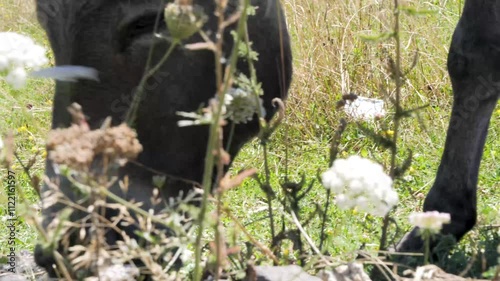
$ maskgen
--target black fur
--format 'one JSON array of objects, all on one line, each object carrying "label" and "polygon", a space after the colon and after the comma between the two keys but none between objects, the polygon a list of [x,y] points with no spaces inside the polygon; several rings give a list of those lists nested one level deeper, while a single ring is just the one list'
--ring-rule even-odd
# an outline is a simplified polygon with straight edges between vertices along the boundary
[{"label": "black fur", "polygon": [[[123,121],[136,87],[143,74],[148,53],[152,45],[156,44],[153,59],[156,63],[169,47],[170,42],[154,38],[152,31],[157,13],[163,13],[160,0],[37,0],[38,17],[47,34],[54,52],[56,65],[81,65],[98,69],[100,81],[57,82],[54,100],[52,128],[68,127],[71,119],[66,109],[74,101],[81,105],[91,128],[98,128],[107,116],[112,116],[115,125]],[[202,177],[208,134],[208,126],[178,127],[175,123],[180,119],[175,113],[179,111],[194,111],[209,101],[216,94],[213,52],[207,50],[193,51],[178,47],[163,66],[147,83],[147,97],[143,100],[137,116],[136,125],[139,140],[144,148],[137,161],[145,166],[179,178],[200,182]],[[271,103],[274,97],[286,98],[292,75],[292,58],[289,38],[283,13],[278,0],[252,0],[252,5],[258,7],[256,15],[248,17],[248,32],[255,51],[259,52],[259,58],[255,65],[257,75],[264,92],[263,100],[269,120],[276,110]],[[149,208],[149,198],[152,192],[151,180],[153,173],[136,165],[129,164],[118,173],[130,176],[129,191],[125,198],[144,202],[144,209]],[[258,133],[258,123],[255,117],[251,123],[236,126],[230,152],[233,159],[241,147]],[[203,29],[208,34],[213,37],[217,29],[214,1],[195,0],[194,4],[202,6],[209,18]],[[192,184],[168,178],[161,195],[169,197],[192,188]],[[58,178],[63,191],[76,200],[79,196],[71,192],[68,181],[56,174],[49,160],[45,174],[52,179]],[[36,262],[50,271],[54,258],[37,247]],[[51,221],[62,206],[56,205],[50,208],[43,208],[44,227]],[[233,42],[229,31],[235,29],[234,25],[227,29],[224,47],[225,55],[229,56]],[[230,0],[228,6],[228,15],[235,11],[240,1]],[[238,65],[238,71],[248,74],[247,63],[242,61]],[[200,35],[195,35],[184,43],[202,42]],[[160,32],[167,32],[163,22],[160,26]],[[112,242],[115,238],[111,232],[107,238]],[[119,193],[119,189],[116,185],[113,190]]]},{"label": "black fur", "polygon": [[[452,40],[448,58],[448,69],[452,83],[454,100],[444,151],[434,184],[424,202],[424,211],[435,210],[451,214],[451,223],[443,226],[442,234],[450,234],[458,241],[475,225],[477,216],[476,195],[479,169],[490,120],[494,109],[500,96],[500,2],[488,0],[467,0],[460,20],[455,30]],[[422,249],[422,242],[418,236],[417,231],[413,230],[398,245],[398,251],[415,251]]]}]

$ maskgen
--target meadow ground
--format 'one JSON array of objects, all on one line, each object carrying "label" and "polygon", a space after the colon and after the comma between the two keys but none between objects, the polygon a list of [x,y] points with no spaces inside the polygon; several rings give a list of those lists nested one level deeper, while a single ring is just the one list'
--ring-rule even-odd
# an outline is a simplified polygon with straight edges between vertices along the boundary
[{"label": "meadow ground", "polygon": [[[389,31],[392,25],[392,1],[358,0],[354,1],[334,0],[284,0],[294,54],[294,78],[287,104],[286,120],[269,143],[269,164],[272,185],[279,194],[279,184],[286,179],[297,181],[304,175],[307,182],[315,181],[317,173],[328,169],[328,151],[334,132],[343,113],[336,109],[336,102],[344,94],[352,92],[365,97],[384,98],[383,92],[393,94],[394,88],[386,68],[388,56],[394,53],[393,41],[367,42],[362,36]],[[400,228],[399,237],[410,227],[407,221],[408,214],[420,210],[425,195],[432,185],[443,147],[452,100],[451,88],[446,69],[446,56],[453,29],[460,16],[462,1],[456,0],[405,1],[404,5],[431,12],[420,16],[402,15],[403,66],[411,65],[415,51],[419,52],[419,60],[404,82],[402,101],[404,108],[413,108],[428,105],[414,117],[403,121],[398,159],[404,159],[409,149],[414,153],[413,163],[407,174],[396,186],[400,196],[400,202],[393,214]],[[470,260],[495,260],[496,245],[490,243],[498,237],[500,184],[500,106],[492,119],[481,168],[478,191],[478,226],[465,237],[456,253],[455,262],[448,263],[449,269],[460,272]],[[23,91],[14,91],[0,80],[0,133],[14,132],[18,152],[24,162],[40,149],[40,155],[34,171],[40,176],[43,172],[43,153],[45,137],[49,129],[53,83],[32,79]],[[362,245],[369,250],[377,250],[381,220],[355,211],[341,211],[334,207],[330,210],[326,231],[328,238],[324,247],[332,256],[344,261],[352,260]],[[265,196],[254,180],[247,180],[242,186],[227,193],[224,200],[257,241],[268,242],[270,237]],[[44,33],[36,22],[33,1],[23,0],[1,0],[0,5],[0,31],[12,31],[30,36],[49,50],[49,45]],[[390,155],[373,141],[356,126],[348,126],[340,145],[342,157],[358,154],[388,165]],[[262,147],[255,141],[246,146],[233,165],[233,172],[249,166],[264,170]],[[32,249],[38,234],[31,225],[21,220],[17,241],[18,249]],[[11,169],[16,172],[17,188],[23,191],[31,204],[38,204],[38,198],[22,171],[20,164],[16,162]],[[317,182],[301,206],[304,213],[311,213],[316,205],[326,201],[324,188]],[[317,242],[319,235],[319,223],[312,223],[305,229]],[[391,123],[385,122],[368,124],[375,131],[390,131]],[[2,188],[0,192],[0,213],[4,214],[7,200]],[[485,266],[478,265],[473,274],[477,275],[486,270]],[[0,225],[0,233],[8,233],[4,221]],[[7,236],[0,234],[0,245],[5,245]],[[8,248],[0,246],[0,254],[5,255]],[[1,170],[2,178],[8,171]],[[277,208],[278,215],[284,210]]]}]

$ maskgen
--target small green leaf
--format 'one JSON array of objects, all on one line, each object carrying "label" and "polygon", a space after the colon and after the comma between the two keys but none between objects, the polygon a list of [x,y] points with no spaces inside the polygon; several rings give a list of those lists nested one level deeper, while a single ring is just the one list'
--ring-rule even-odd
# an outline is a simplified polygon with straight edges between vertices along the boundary
[{"label": "small green leaf", "polygon": [[377,43],[379,42],[388,40],[390,38],[394,37],[395,33],[391,31],[392,32],[386,32],[378,34],[374,34],[360,35],[360,38],[365,41],[373,43]]},{"label": "small green leaf", "polygon": [[361,153],[360,153],[362,157],[367,158],[368,156],[368,152],[364,147],[361,151]]},{"label": "small green leaf", "polygon": [[419,10],[413,7],[400,7],[400,10],[404,12],[409,15],[414,16],[424,16],[431,15],[436,13],[436,11],[430,10]]}]

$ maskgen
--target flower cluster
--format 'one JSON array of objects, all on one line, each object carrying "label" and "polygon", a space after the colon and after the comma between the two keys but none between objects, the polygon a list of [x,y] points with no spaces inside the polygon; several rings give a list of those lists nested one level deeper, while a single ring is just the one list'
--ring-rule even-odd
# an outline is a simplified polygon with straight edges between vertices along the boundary
[{"label": "flower cluster", "polygon": [[418,227],[424,230],[427,230],[433,233],[438,233],[441,229],[443,224],[448,224],[451,220],[450,213],[442,213],[435,211],[428,211],[430,212],[418,213],[414,213],[410,214],[409,218],[409,222],[413,225]]},{"label": "flower cluster", "polygon": [[50,132],[47,143],[47,149],[49,152],[49,159],[58,164],[63,164],[73,169],[80,171],[87,171],[94,159],[99,156],[103,156],[110,163],[115,161],[120,164],[127,160],[135,159],[142,150],[142,147],[138,140],[135,132],[124,123],[119,126],[105,129],[100,129],[91,131],[88,126],[74,125],[66,129],[57,129]]},{"label": "flower cluster", "polygon": [[253,119],[254,114],[260,111],[262,117],[264,117],[266,113],[264,108],[262,99],[260,98],[257,99],[255,95],[249,92],[243,90],[239,88],[232,88],[225,94],[224,103],[225,101],[226,111],[227,111],[225,116],[232,121],[237,124],[242,123],[246,123]]},{"label": "flower cluster", "polygon": [[358,156],[352,156],[346,159],[339,159],[335,160],[331,168],[322,174],[322,182],[325,188],[330,189],[336,194],[335,203],[342,209],[356,208],[361,211],[369,213],[376,216],[384,216],[398,203],[398,196],[396,192],[392,187],[392,179],[386,174],[385,174],[381,165],[370,160],[362,158]]},{"label": "flower cluster", "polygon": [[37,45],[28,37],[12,32],[0,32],[0,75],[5,77],[6,82],[16,89],[22,88],[26,84],[27,73],[25,68],[31,68],[35,70],[48,63],[48,60],[45,55],[46,51],[43,47]]}]

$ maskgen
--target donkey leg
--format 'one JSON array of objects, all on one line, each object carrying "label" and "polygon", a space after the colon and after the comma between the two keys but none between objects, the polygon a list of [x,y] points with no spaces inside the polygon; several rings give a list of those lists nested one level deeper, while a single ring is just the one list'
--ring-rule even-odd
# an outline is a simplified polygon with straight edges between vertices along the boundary
[{"label": "donkey leg", "polygon": [[[500,95],[500,30],[499,3],[492,1],[478,5],[474,4],[475,0],[470,0],[465,3],[464,11],[453,36],[448,58],[448,69],[452,83],[454,100],[444,151],[434,184],[424,202],[424,211],[430,211],[434,210],[451,214],[451,223],[444,226],[441,233],[445,235],[451,234],[458,240],[464,236],[474,225],[476,221],[476,189],[480,164],[491,116]],[[397,245],[397,250],[402,252],[421,251],[423,243],[418,236],[418,230],[414,229]]]}]

